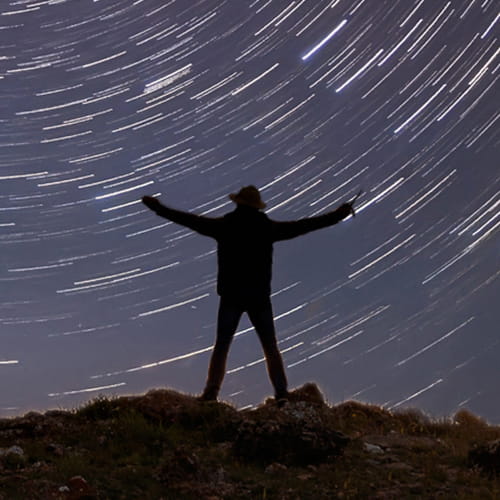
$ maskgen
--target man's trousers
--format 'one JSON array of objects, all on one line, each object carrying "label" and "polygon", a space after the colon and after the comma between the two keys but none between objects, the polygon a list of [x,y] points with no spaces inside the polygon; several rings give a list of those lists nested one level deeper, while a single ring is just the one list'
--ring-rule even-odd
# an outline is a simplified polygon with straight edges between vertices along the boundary
[{"label": "man's trousers", "polygon": [[287,394],[287,381],[281,355],[277,346],[272,307],[270,297],[248,300],[237,300],[227,297],[221,297],[219,307],[217,325],[217,335],[210,362],[204,396],[210,399],[216,399],[226,371],[226,360],[231,343],[243,313],[246,312],[260,340],[265,356],[269,376],[275,391],[275,395],[277,399]]}]

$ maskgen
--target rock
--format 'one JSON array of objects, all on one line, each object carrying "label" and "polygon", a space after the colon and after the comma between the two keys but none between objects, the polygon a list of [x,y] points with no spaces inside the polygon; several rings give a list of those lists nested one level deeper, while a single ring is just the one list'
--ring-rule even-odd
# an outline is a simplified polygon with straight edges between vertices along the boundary
[{"label": "rock", "polygon": [[468,461],[471,466],[477,466],[490,475],[500,475],[500,438],[485,444],[476,446],[469,451],[468,456]]},{"label": "rock", "polygon": [[379,446],[384,450],[397,449],[403,448],[402,449],[414,451],[427,451],[441,449],[444,445],[440,440],[422,436],[414,436],[402,434],[391,431],[386,435],[365,435],[364,438],[369,443]]},{"label": "rock", "polygon": [[363,444],[363,448],[370,453],[375,454],[382,454],[385,452],[384,451],[380,446],[366,442]]},{"label": "rock", "polygon": [[94,490],[82,476],[78,475],[70,478],[67,483],[67,487],[69,488],[71,495],[71,499],[77,500],[80,499],[87,499],[96,498],[96,494]]},{"label": "rock", "polygon": [[297,475],[297,478],[302,481],[304,481],[312,479],[315,477],[313,474],[307,473],[303,473],[305,474],[301,474]]},{"label": "rock", "polygon": [[23,467],[26,463],[26,459],[24,451],[21,447],[15,445],[5,449],[0,449],[0,457],[2,460],[2,464],[5,468],[12,469],[18,469]]},{"label": "rock", "polygon": [[55,443],[51,443],[47,445],[46,450],[54,455],[58,457],[62,457],[64,454],[64,448],[62,445]]},{"label": "rock", "polygon": [[88,483],[82,476],[78,475],[70,478],[68,482],[68,485],[72,491],[76,491],[88,488]]},{"label": "rock", "polygon": [[16,445],[15,445],[8,448],[0,449],[0,456],[5,456],[11,454],[22,456],[24,455],[24,452],[22,448]]},{"label": "rock", "polygon": [[36,420],[43,418],[43,414],[39,412],[35,411],[29,411],[29,412],[25,414],[23,418],[25,419],[29,419]]},{"label": "rock", "polygon": [[323,396],[320,390],[315,383],[307,383],[302,386],[296,389],[292,392],[290,397],[290,401],[300,400],[321,405],[324,405],[325,403]]},{"label": "rock", "polygon": [[267,474],[274,474],[278,472],[283,472],[287,470],[286,466],[280,463],[276,462],[274,462],[266,467],[264,472]]}]

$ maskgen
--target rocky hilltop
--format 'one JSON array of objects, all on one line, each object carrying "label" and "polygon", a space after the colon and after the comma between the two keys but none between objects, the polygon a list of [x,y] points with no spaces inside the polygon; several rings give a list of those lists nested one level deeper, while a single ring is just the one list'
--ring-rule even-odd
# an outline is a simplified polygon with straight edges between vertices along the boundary
[{"label": "rocky hilltop", "polygon": [[349,401],[335,406],[328,405],[314,383],[292,391],[290,400],[279,406],[272,398],[253,409],[239,410],[222,402],[200,402],[196,398],[170,390],[153,390],[144,395],[108,399],[100,397],[73,411],[52,410],[45,413],[30,412],[22,417],[0,420],[0,500],[167,499],[227,500],[240,499],[468,499],[500,499],[500,427],[490,425],[466,411],[459,412],[452,418],[440,421],[431,420],[418,411],[390,412],[378,407]]}]

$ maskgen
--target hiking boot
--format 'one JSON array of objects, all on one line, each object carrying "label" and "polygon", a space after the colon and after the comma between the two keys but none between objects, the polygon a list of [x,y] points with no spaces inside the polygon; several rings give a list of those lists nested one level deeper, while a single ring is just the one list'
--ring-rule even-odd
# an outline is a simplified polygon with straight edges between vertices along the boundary
[{"label": "hiking boot", "polygon": [[217,401],[217,393],[213,391],[209,391],[205,390],[202,394],[196,397],[196,401],[197,400],[201,402]]},{"label": "hiking boot", "polygon": [[286,391],[275,395],[275,400],[276,402],[278,407],[281,408],[290,400],[290,392]]}]

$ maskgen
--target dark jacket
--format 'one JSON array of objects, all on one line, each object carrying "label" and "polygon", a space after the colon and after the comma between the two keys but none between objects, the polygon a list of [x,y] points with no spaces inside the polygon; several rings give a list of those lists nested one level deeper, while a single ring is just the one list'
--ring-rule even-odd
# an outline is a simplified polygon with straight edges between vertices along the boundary
[{"label": "dark jacket", "polygon": [[191,229],[203,235],[214,238],[218,245],[218,270],[217,291],[220,296],[228,297],[238,300],[254,300],[270,296],[271,290],[273,242],[290,239],[309,232],[335,224],[350,214],[350,207],[342,206],[336,210],[319,216],[292,221],[280,222],[271,220],[266,214],[254,208],[239,204],[235,210],[219,218],[201,216],[177,210],[158,204],[155,212],[161,216]]}]

